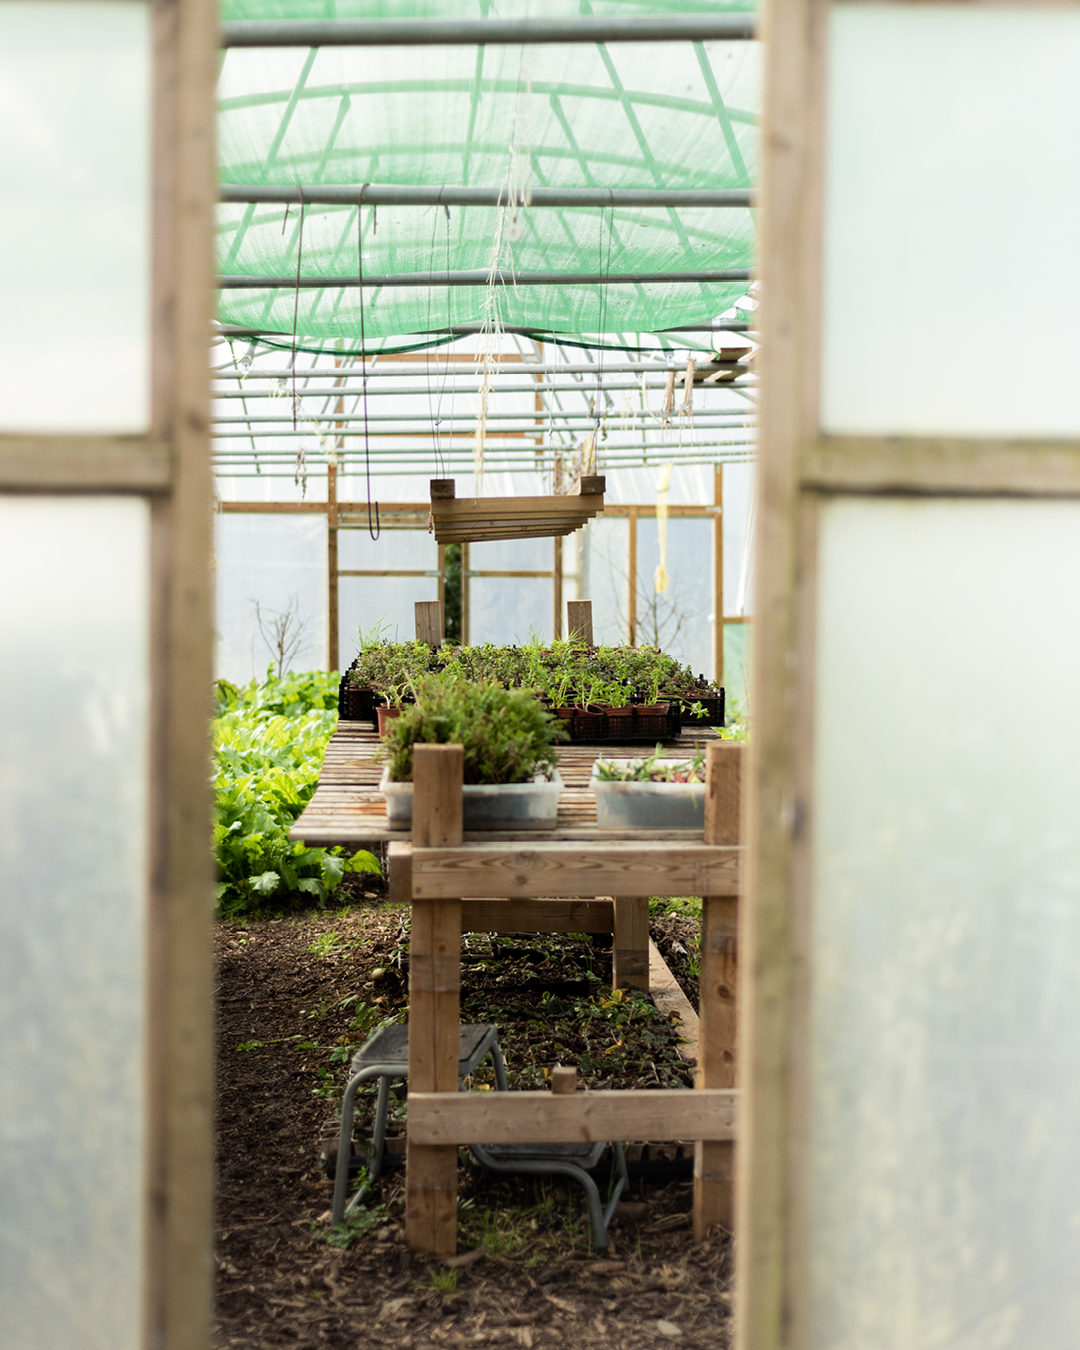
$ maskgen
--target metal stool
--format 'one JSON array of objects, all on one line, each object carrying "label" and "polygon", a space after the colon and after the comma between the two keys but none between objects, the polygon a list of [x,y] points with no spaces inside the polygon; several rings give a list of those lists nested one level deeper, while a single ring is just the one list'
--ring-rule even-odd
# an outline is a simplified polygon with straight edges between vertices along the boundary
[{"label": "metal stool", "polygon": [[586,1190],[595,1248],[602,1253],[608,1249],[607,1229],[620,1197],[629,1184],[623,1145],[617,1142],[612,1144],[618,1168],[618,1177],[611,1191],[607,1207],[603,1207],[597,1185],[589,1173],[599,1162],[608,1145],[603,1142],[583,1142],[579,1143],[472,1145],[471,1154],[484,1166],[496,1172],[553,1175],[565,1175],[578,1181]]},{"label": "metal stool", "polygon": [[[390,1082],[394,1078],[406,1079],[408,1074],[408,1026],[392,1025],[379,1029],[361,1048],[351,1061],[352,1076],[344,1093],[336,1163],[332,1222],[337,1225],[360,1201],[380,1174],[384,1153]],[[355,1096],[360,1085],[376,1076],[379,1080],[375,1124],[372,1141],[372,1158],[368,1176],[352,1199],[346,1204]],[[505,1066],[494,1025],[467,1025],[460,1028],[458,1073],[459,1079],[471,1074],[488,1055],[492,1057],[497,1089],[507,1091]]]}]

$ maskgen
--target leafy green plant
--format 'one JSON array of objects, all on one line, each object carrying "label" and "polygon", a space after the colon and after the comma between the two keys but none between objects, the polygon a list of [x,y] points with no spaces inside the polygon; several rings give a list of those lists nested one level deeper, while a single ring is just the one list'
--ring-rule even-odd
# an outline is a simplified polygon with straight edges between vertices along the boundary
[{"label": "leafy green plant", "polygon": [[307,949],[307,953],[320,957],[325,957],[339,954],[350,945],[335,929],[330,929],[318,935]]},{"label": "leafy green plant", "polygon": [[693,760],[679,761],[664,758],[662,745],[658,744],[654,755],[646,759],[637,759],[613,761],[597,760],[595,766],[597,778],[602,781],[669,783],[702,783],[704,779],[705,750],[699,746]]},{"label": "leafy green plant", "polygon": [[458,1270],[452,1267],[442,1270],[429,1266],[425,1282],[426,1287],[437,1293],[452,1294],[457,1291],[458,1281]]},{"label": "leafy green plant", "polygon": [[555,719],[529,691],[505,688],[494,682],[475,682],[452,675],[429,676],[418,684],[416,706],[406,707],[385,736],[382,754],[388,761],[391,781],[411,781],[413,745],[459,743],[464,746],[464,783],[527,783],[539,773],[549,777],[557,762],[554,744],[566,735]]},{"label": "leafy green plant", "polygon": [[384,1204],[378,1204],[369,1209],[357,1208],[347,1215],[342,1223],[328,1229],[312,1224],[313,1231],[330,1246],[339,1249],[346,1249],[358,1239],[387,1223],[390,1218],[388,1206]]},{"label": "leafy green plant", "polygon": [[536,636],[523,646],[499,646],[489,643],[466,647],[445,647],[435,652],[420,642],[390,643],[382,626],[361,635],[360,652],[348,678],[357,687],[371,687],[396,703],[428,673],[444,673],[479,683],[496,682],[510,688],[528,689],[540,694],[555,706],[623,706],[632,701],[653,703],[665,698],[677,698],[697,704],[698,716],[706,714],[700,699],[717,695],[719,688],[657,648],[617,646],[590,648],[569,640],[555,640],[545,645]]},{"label": "leafy green plant", "polygon": [[310,671],[238,687],[219,680],[213,735],[215,757],[214,784],[216,813],[213,840],[218,869],[217,900],[220,914],[228,918],[263,908],[268,901],[323,905],[348,871],[378,873],[378,861],[363,849],[349,857],[339,849],[311,848],[288,839],[289,830],[315,790],[325,747],[336,725],[336,676]]}]

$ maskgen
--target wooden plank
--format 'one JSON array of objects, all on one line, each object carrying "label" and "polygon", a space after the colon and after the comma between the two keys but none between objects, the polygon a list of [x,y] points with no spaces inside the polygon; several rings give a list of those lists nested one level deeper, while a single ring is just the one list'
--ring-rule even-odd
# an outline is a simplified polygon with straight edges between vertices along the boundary
[{"label": "wooden plank", "polygon": [[612,902],[614,906],[613,961],[613,987],[620,988],[634,987],[649,991],[649,896],[632,897],[615,897]]},{"label": "wooden plank", "polygon": [[[459,898],[437,904],[413,902],[410,934],[409,1086],[421,1092],[457,1092],[460,1001],[461,906]],[[412,1250],[434,1255],[453,1254],[456,1250],[457,1150],[451,1145],[425,1146],[410,1129],[407,1147],[406,1206],[406,1240]],[[414,750],[414,835],[428,844],[455,844],[461,841],[463,752],[460,745],[417,745]]]},{"label": "wooden plank", "polygon": [[[704,1090],[736,1087],[736,1004],[738,907],[736,897],[711,894],[703,896],[699,998],[700,1028],[697,1085]],[[735,1158],[732,1142],[698,1142],[695,1152],[693,1220],[695,1237],[700,1241],[718,1225],[730,1230],[734,1227]],[[712,844],[731,844],[740,838],[743,744],[724,741],[707,746],[704,838]]]},{"label": "wooden plank", "polygon": [[922,494],[1080,497],[1080,440],[1043,440],[1018,438],[872,437],[845,436],[814,439],[804,450],[799,468],[801,486],[822,491],[888,492],[905,491]]},{"label": "wooden plank", "polygon": [[742,766],[746,746],[738,742],[717,742],[706,746],[706,795],[704,819],[704,838],[708,844],[729,846],[739,843],[741,835],[741,796]]},{"label": "wooden plank", "polygon": [[165,493],[171,487],[173,476],[172,453],[168,442],[151,436],[7,435],[0,435],[0,491],[71,491]]},{"label": "wooden plank", "polygon": [[638,512],[632,508],[628,516],[628,582],[627,605],[627,642],[632,647],[637,645],[637,630],[638,626],[637,605],[638,577]]},{"label": "wooden plank", "polygon": [[441,647],[443,640],[443,617],[442,608],[438,601],[414,601],[414,611],[416,639],[435,648]]},{"label": "wooden plank", "polygon": [[553,588],[553,638],[558,641],[562,635],[563,595],[563,546],[561,542],[562,536],[557,536],[553,541],[553,570],[552,574]]},{"label": "wooden plank", "polygon": [[581,642],[587,647],[593,647],[593,624],[592,603],[590,599],[567,601],[567,626],[569,639]]},{"label": "wooden plank", "polygon": [[717,685],[724,686],[724,538],[723,501],[723,464],[714,465],[713,490],[715,512],[713,516],[713,598],[714,680]]},{"label": "wooden plank", "polygon": [[417,1092],[411,1086],[408,1097],[409,1139],[428,1145],[452,1146],[473,1144],[538,1143],[641,1139],[656,1140],[735,1139],[738,1094],[734,1091],[673,1089],[585,1091],[559,1096],[548,1091],[439,1093]]},{"label": "wooden plank", "polygon": [[736,1340],[742,1350],[774,1350],[808,1343],[802,1296],[808,1233],[796,1221],[800,1190],[794,1166],[805,1125],[791,1133],[798,1055],[793,1053],[793,1033],[805,1020],[805,1001],[795,999],[802,973],[792,950],[793,894],[799,864],[795,851],[806,804],[795,775],[797,734],[793,719],[814,657],[799,640],[799,511],[797,473],[804,449],[818,439],[824,97],[829,15],[827,0],[788,0],[770,11],[769,41],[763,44],[765,98],[761,196],[768,204],[760,223],[760,282],[771,303],[762,307],[758,499],[753,680],[754,739],[748,807],[746,902],[740,910],[741,1006],[753,1033],[745,1042],[739,1077],[747,1096],[743,1135],[747,1142],[738,1154]]},{"label": "wooden plank", "polygon": [[470,523],[487,520],[495,521],[512,518],[546,515],[554,518],[560,515],[573,516],[603,509],[603,495],[590,494],[577,496],[530,496],[491,498],[461,498],[431,501],[431,511],[436,523]]},{"label": "wooden plank", "polygon": [[[612,933],[614,926],[614,910],[611,900],[551,899],[525,899],[489,900],[462,899],[462,932],[537,933],[569,932],[578,933]],[[400,893],[391,882],[391,900]],[[411,883],[411,865],[408,882],[398,882],[402,885]]]},{"label": "wooden plank", "polygon": [[470,844],[459,848],[413,848],[413,896],[420,899],[456,898],[462,895],[494,899],[510,894],[524,897],[602,895],[614,897],[652,895],[737,894],[740,850],[712,848],[703,844],[684,844],[648,841],[611,847],[608,843],[584,842],[572,845],[561,842],[538,841],[529,845],[489,843]]},{"label": "wooden plank", "polygon": [[[216,181],[214,88],[217,74],[217,12],[210,0],[153,1],[150,17],[152,33],[151,263],[150,424],[147,438],[87,439],[104,453],[69,459],[58,442],[44,483],[45,458],[22,478],[22,488],[145,491],[150,497],[150,712],[146,948],[147,1027],[143,1055],[146,1077],[142,1306],[141,1345],[170,1350],[204,1350],[211,1340],[213,1129],[213,1061],[212,862],[207,845],[212,818],[209,725],[213,673],[212,568],[213,488],[210,469],[208,336],[212,317]],[[65,459],[73,477],[61,483]]]},{"label": "wooden plank", "polygon": [[[328,638],[327,671],[338,670],[340,655],[339,630],[339,559],[338,536],[337,481],[338,472],[336,462],[331,458],[327,464],[327,585],[328,607]],[[338,399],[338,411],[343,411],[343,401]]]},{"label": "wooden plank", "polygon": [[664,960],[655,943],[650,940],[649,945],[650,979],[650,993],[657,1008],[677,1024],[680,1037],[677,1047],[679,1055],[686,1061],[696,1067],[699,1044],[699,1019],[690,1002]]}]

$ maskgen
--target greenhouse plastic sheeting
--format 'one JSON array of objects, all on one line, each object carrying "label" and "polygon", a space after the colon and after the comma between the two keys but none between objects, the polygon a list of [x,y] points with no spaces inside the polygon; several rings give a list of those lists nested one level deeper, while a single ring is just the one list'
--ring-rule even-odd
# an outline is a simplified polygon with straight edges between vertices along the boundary
[{"label": "greenhouse plastic sheeting", "polygon": [[[707,189],[749,187],[756,172],[759,50],[753,41],[648,44],[272,49],[229,49],[221,64],[219,133],[221,180],[230,184],[350,184]],[[753,263],[754,224],[747,208],[701,208],[379,207],[292,205],[220,205],[218,267],[224,275],[358,275],[358,235],[363,237],[363,270],[370,275],[487,269],[611,273],[749,268]],[[364,337],[376,349],[382,339],[489,319],[563,335],[640,333],[718,318],[747,290],[746,282],[655,284],[390,287],[364,290]],[[222,290],[218,318],[229,324],[298,337],[306,345],[358,350],[361,318],[359,288],[294,289]],[[481,18],[491,7],[482,0],[405,3],[377,0],[319,5],[226,0],[224,19],[347,18]],[[687,13],[746,8],[671,0],[587,5],[572,0],[506,0],[497,17]]]}]

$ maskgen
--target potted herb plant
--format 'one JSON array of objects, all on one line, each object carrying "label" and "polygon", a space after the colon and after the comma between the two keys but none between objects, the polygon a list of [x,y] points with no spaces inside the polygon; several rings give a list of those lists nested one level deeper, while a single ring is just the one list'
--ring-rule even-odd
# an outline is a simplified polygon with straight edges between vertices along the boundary
[{"label": "potted herb plant", "polygon": [[701,829],[704,823],[705,784],[704,779],[704,751],[700,746],[692,760],[679,760],[662,757],[662,747],[658,744],[654,755],[645,759],[605,761],[602,757],[595,762],[589,785],[596,797],[598,826],[603,829],[670,828]]},{"label": "potted herb plant", "polygon": [[412,751],[417,743],[461,743],[464,753],[464,824],[470,830],[554,828],[563,783],[557,768],[556,742],[566,737],[556,720],[528,690],[508,689],[494,681],[474,681],[452,675],[429,675],[416,684],[416,704],[406,707],[387,729],[381,756],[386,764],[379,790],[386,796],[390,828],[409,828],[412,814]]}]

